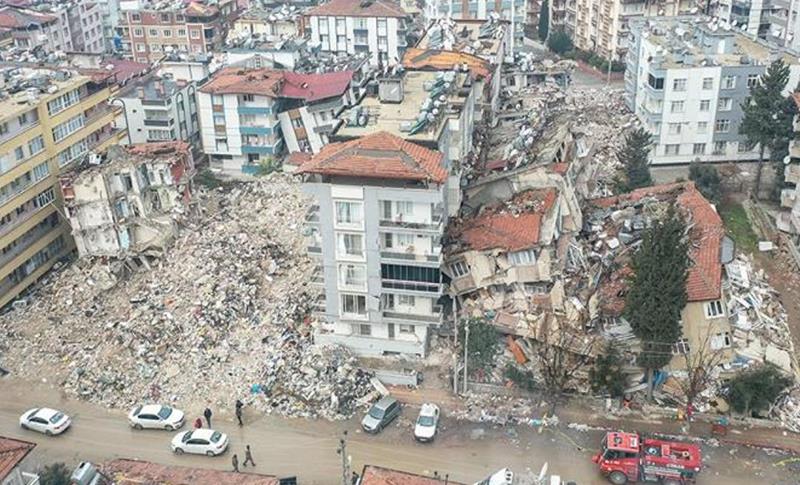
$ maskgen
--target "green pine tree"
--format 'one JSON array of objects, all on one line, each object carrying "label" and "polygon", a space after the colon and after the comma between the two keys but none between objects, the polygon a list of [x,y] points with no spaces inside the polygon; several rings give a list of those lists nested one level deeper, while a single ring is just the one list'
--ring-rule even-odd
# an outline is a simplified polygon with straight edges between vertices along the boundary
[{"label": "green pine tree", "polygon": [[649,153],[651,142],[651,136],[647,131],[642,128],[638,129],[627,134],[625,138],[625,143],[624,147],[617,151],[617,158],[622,163],[624,171],[624,180],[620,180],[618,189],[623,192],[628,192],[637,188],[649,186],[653,184],[649,169]]},{"label": "green pine tree", "polygon": [[697,188],[706,199],[712,203],[717,204],[720,202],[721,194],[721,179],[715,167],[709,164],[697,163],[691,163],[689,169],[689,179],[694,182]]},{"label": "green pine tree", "polygon": [[686,283],[689,265],[688,244],[684,237],[685,223],[672,206],[666,217],[645,230],[641,246],[637,252],[633,255],[631,265],[633,273],[626,299],[624,314],[635,334],[642,341],[642,350],[638,357],[638,364],[648,370],[648,376],[652,377],[652,371],[665,366],[671,359],[672,345],[683,335],[680,323],[681,313],[687,302]]},{"label": "green pine tree", "polygon": [[791,118],[785,115],[786,107],[786,99],[782,93],[786,86],[789,78],[789,66],[784,63],[782,59],[778,59],[769,66],[766,72],[750,90],[750,95],[742,105],[744,116],[738,132],[745,136],[748,143],[759,146],[758,166],[756,176],[756,197],[759,197],[765,150],[779,150],[788,128],[791,132]]},{"label": "green pine tree", "polygon": [[42,485],[69,485],[71,481],[70,478],[70,473],[65,464],[60,462],[59,462],[44,466],[43,470],[39,474],[39,483]]},{"label": "green pine tree", "polygon": [[624,362],[617,347],[611,343],[607,343],[602,354],[598,356],[594,364],[589,370],[589,381],[593,392],[598,393],[606,393],[613,398],[621,397],[627,385],[627,380],[625,375],[622,370]]},{"label": "green pine tree", "polygon": [[783,374],[772,363],[759,367],[750,369],[739,374],[731,380],[728,393],[728,399],[733,409],[749,417],[753,412],[757,413],[768,408],[783,391],[792,384],[792,380]]},{"label": "green pine tree", "polygon": [[548,0],[542,0],[542,2],[539,16],[538,33],[539,39],[543,42],[547,39],[549,32],[549,4]]}]

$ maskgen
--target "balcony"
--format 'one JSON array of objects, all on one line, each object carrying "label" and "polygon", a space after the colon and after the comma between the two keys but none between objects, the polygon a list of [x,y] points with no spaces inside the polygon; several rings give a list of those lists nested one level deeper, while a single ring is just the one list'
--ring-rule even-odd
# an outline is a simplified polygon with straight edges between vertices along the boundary
[{"label": "balcony", "polygon": [[167,120],[151,119],[144,119],[144,126],[163,127],[168,127],[173,125],[174,121],[171,119]]},{"label": "balcony", "polygon": [[4,253],[0,258],[0,267],[4,266],[33,245],[44,236],[53,231],[58,229],[58,223],[54,226],[49,223],[40,223],[35,227],[18,239],[16,246]]},{"label": "balcony", "polygon": [[792,163],[785,167],[785,181],[789,183],[800,184],[800,163]]},{"label": "balcony", "polygon": [[442,317],[441,312],[427,315],[415,314],[387,310],[382,312],[383,319],[399,321],[400,323],[415,322],[420,323],[437,324],[441,322]]},{"label": "balcony", "polygon": [[237,109],[238,114],[243,115],[272,115],[272,107],[244,106],[239,106]]},{"label": "balcony", "polygon": [[388,251],[380,251],[381,258],[389,260],[397,260],[402,263],[415,262],[421,262],[436,263],[437,267],[441,262],[441,253],[437,254],[420,254],[412,252],[401,252],[386,250]]},{"label": "balcony", "polygon": [[276,141],[275,145],[242,145],[241,150],[242,154],[265,154],[270,155],[275,154],[279,152],[279,147],[280,143]]},{"label": "balcony", "polygon": [[406,229],[411,230],[434,231],[439,232],[442,230],[443,220],[440,216],[439,218],[434,218],[429,222],[425,222],[405,221],[401,218],[391,219],[382,219],[378,222],[380,227],[385,228]]},{"label": "balcony", "polygon": [[273,133],[273,129],[269,127],[263,126],[240,126],[239,130],[242,135],[270,135]]},{"label": "balcony", "polygon": [[405,293],[426,296],[438,296],[442,294],[442,285],[437,283],[399,280],[392,280],[382,279],[382,288],[389,290],[398,290]]}]

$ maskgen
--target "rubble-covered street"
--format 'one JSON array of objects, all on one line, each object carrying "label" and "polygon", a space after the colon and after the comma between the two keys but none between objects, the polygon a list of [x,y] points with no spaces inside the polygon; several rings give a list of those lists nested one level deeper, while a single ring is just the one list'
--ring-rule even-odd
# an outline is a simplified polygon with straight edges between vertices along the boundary
[{"label": "rubble-covered street", "polygon": [[4,367],[15,377],[57,384],[69,395],[115,407],[126,407],[143,400],[170,401],[188,407],[206,404],[229,407],[239,397],[266,411],[291,416],[339,418],[351,415],[355,401],[372,389],[368,377],[355,367],[354,360],[345,350],[311,347],[310,324],[306,316],[315,293],[309,282],[313,266],[307,257],[298,214],[304,214],[307,203],[291,178],[274,174],[257,182],[236,184],[201,193],[194,215],[162,259],[128,260],[128,264],[79,261],[59,271],[23,306],[0,317],[0,344]]}]

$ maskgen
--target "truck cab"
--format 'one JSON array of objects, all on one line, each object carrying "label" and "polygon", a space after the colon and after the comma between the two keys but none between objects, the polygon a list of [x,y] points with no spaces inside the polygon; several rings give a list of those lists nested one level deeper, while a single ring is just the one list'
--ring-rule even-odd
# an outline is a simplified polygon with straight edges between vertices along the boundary
[{"label": "truck cab", "polygon": [[601,473],[616,485],[637,482],[659,483],[663,485],[684,485],[693,483],[701,468],[701,461],[699,447],[690,444],[649,439],[642,441],[637,433],[611,432],[604,437],[600,450],[593,458],[593,462],[599,465]]}]

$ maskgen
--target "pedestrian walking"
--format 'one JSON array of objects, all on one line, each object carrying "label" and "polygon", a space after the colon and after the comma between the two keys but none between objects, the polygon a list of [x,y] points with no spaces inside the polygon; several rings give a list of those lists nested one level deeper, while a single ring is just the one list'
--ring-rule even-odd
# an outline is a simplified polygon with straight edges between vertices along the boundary
[{"label": "pedestrian walking", "polygon": [[239,472],[239,467],[238,458],[236,454],[233,454],[232,459],[233,472]]},{"label": "pedestrian walking", "polygon": [[211,410],[207,407],[204,411],[204,416],[207,422],[208,427],[211,428],[211,422],[212,414],[213,414]]},{"label": "pedestrian walking", "polygon": [[251,452],[250,445],[246,445],[245,458],[244,463],[243,461],[243,466],[247,466],[248,462],[252,464],[253,467],[257,466],[256,465],[253,459]]},{"label": "pedestrian walking", "polygon": [[239,426],[243,426],[242,416],[243,414],[243,409],[242,409],[244,405],[241,401],[237,399],[235,406],[235,411],[236,417],[238,421]]},{"label": "pedestrian walking", "polygon": [[194,429],[198,429],[202,428],[202,419],[199,417],[198,416],[194,422]]}]

